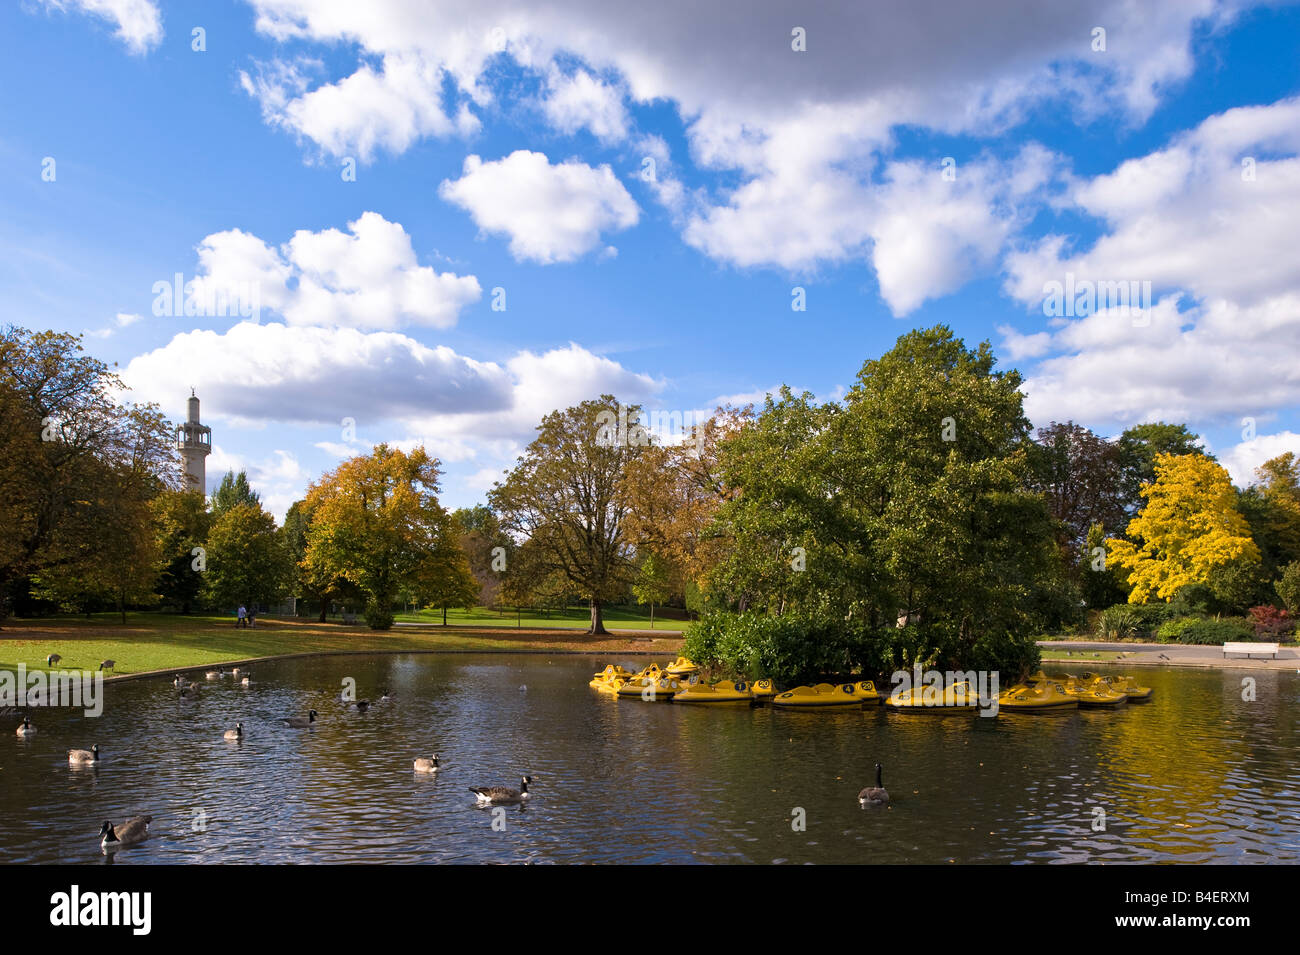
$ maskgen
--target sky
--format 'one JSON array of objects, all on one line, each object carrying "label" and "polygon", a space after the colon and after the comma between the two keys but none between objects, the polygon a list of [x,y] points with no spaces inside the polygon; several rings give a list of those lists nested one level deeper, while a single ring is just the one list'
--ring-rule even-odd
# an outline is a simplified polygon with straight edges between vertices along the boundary
[{"label": "sky", "polygon": [[277,517],[325,470],[381,441],[426,448],[443,462],[442,503],[474,506],[528,444],[543,414],[607,392],[644,407],[656,422],[688,425],[721,403],[757,402],[784,383],[824,400],[842,397],[862,367],[911,329],[946,323],[970,345],[989,340],[1003,369],[1019,369],[1032,423],[1073,420],[1109,437],[1143,420],[1185,422],[1244,487],[1260,462],[1300,446],[1300,14],[1295,3],[1194,0],[777,2],[440,0],[160,2],[152,0],[26,0],[0,6],[0,276],[8,324],[83,334],[86,351],[117,366],[131,400],[156,402],[177,422],[193,387],[213,432],[209,491],[227,468],[244,469]]}]

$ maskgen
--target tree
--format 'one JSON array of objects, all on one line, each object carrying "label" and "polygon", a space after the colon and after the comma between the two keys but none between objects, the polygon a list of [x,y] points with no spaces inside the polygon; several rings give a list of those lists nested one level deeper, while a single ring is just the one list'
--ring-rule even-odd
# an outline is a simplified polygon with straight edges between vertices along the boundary
[{"label": "tree", "polygon": [[1122,471],[1123,454],[1119,446],[1105,440],[1086,428],[1071,422],[1052,424],[1038,430],[1036,443],[1029,445],[1031,470],[1030,487],[1043,494],[1049,511],[1062,527],[1058,539],[1064,552],[1073,554],[1082,545],[1093,524],[1117,532],[1127,521]]},{"label": "tree", "polygon": [[663,603],[669,597],[670,572],[666,561],[650,551],[642,560],[632,587],[633,594],[639,603],[650,605],[650,625],[653,630],[654,624],[654,606],[656,602]]},{"label": "tree", "polygon": [[1143,508],[1142,486],[1154,482],[1156,475],[1156,462],[1159,455],[1166,454],[1179,456],[1193,453],[1206,454],[1200,446],[1200,437],[1182,425],[1154,422],[1136,425],[1124,431],[1117,442],[1122,472],[1120,483],[1125,506],[1130,518]]},{"label": "tree", "polygon": [[1300,561],[1295,561],[1285,567],[1280,578],[1274,585],[1276,593],[1293,616],[1300,616]]},{"label": "tree", "polygon": [[278,601],[285,591],[291,574],[290,562],[272,516],[256,502],[240,502],[229,507],[213,521],[208,537],[204,594],[211,604],[225,609]]},{"label": "tree", "polygon": [[422,565],[414,594],[419,601],[429,606],[442,609],[442,625],[447,626],[447,611],[451,605],[471,610],[480,592],[480,586],[471,569],[469,560],[453,532],[436,552],[434,557]]},{"label": "tree", "polygon": [[179,484],[179,474],[169,425],[154,405],[120,405],[113,399],[122,382],[101,362],[83,354],[79,337],[7,326],[0,330],[0,529],[0,621],[16,599],[24,599],[31,588],[60,600],[113,599],[120,608],[133,599],[149,599],[143,567],[150,562],[147,501],[162,488]]},{"label": "tree", "polygon": [[1107,540],[1109,560],[1127,572],[1131,589],[1129,603],[1145,603],[1154,598],[1170,601],[1185,587],[1197,585],[1211,586],[1216,575],[1259,562],[1259,550],[1251,539],[1248,525],[1236,505],[1236,494],[1225,469],[1202,453],[1156,455],[1155,480],[1141,489],[1147,505],[1127,526],[1127,539],[1113,538]]},{"label": "tree", "polygon": [[1276,578],[1281,568],[1300,558],[1300,463],[1291,451],[1267,461],[1256,470],[1257,483],[1239,493],[1237,502],[1249,525],[1252,537],[1261,551],[1262,572],[1270,580]]},{"label": "tree", "polygon": [[[167,489],[152,500],[151,507],[159,560],[159,570],[156,588],[163,604],[190,613],[198,603],[203,586],[203,569],[206,565],[206,544],[211,522],[203,493],[196,490],[173,490]],[[198,554],[194,554],[195,548],[205,548]]]},{"label": "tree", "polygon": [[496,604],[504,574],[508,572],[515,543],[502,531],[499,521],[488,506],[479,505],[473,508],[460,508],[452,512],[460,547],[464,553],[478,589],[474,599],[477,604],[490,607]]},{"label": "tree", "polygon": [[260,505],[260,495],[251,488],[245,471],[241,470],[237,475],[232,470],[228,470],[212,496],[211,507],[213,517],[217,518],[228,509],[242,503]]},{"label": "tree", "polygon": [[389,629],[393,622],[392,608],[402,590],[430,593],[445,587],[437,578],[455,567],[447,552],[455,545],[452,522],[438,500],[439,462],[420,447],[408,453],[381,443],[369,454],[349,458],[309,488],[305,506],[310,513],[303,567],[312,579],[322,582],[341,578],[355,585],[366,598],[366,620],[373,629]]},{"label": "tree", "polygon": [[602,605],[621,593],[632,571],[631,550],[623,528],[630,509],[624,480],[629,464],[649,447],[649,436],[636,423],[640,407],[623,408],[611,394],[544,416],[535,437],[515,466],[489,493],[489,502],[506,532],[523,540],[510,572],[518,587],[524,573],[536,584],[560,582],[589,602],[590,614],[589,634],[605,634]]}]

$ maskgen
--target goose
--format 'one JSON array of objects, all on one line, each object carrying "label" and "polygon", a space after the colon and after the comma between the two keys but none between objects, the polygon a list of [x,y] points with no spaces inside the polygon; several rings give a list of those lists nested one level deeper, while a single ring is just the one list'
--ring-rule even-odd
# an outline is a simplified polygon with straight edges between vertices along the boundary
[{"label": "goose", "polygon": [[393,697],[387,687],[381,690],[380,702],[387,702],[392,701]]},{"label": "goose", "polygon": [[19,737],[25,737],[30,736],[36,733],[36,728],[30,723],[30,718],[25,716],[22,724],[17,727],[16,734]]},{"label": "goose", "polygon": [[173,686],[180,689],[184,689],[188,685],[188,681],[182,676],[179,674],[175,674],[173,682]]},{"label": "goose", "polygon": [[371,705],[369,700],[359,700],[354,704],[357,710],[364,713],[369,707]]},{"label": "goose", "polygon": [[435,773],[439,770],[439,758],[436,753],[432,758],[418,758],[414,760],[414,772]]},{"label": "goose", "polygon": [[111,670],[115,670],[115,660],[111,659],[104,659],[99,666],[99,670],[102,671],[106,669]]},{"label": "goose", "polygon": [[74,766],[91,765],[96,765],[99,761],[99,747],[95,743],[90,750],[76,749],[68,751],[68,758],[69,764]]},{"label": "goose", "polygon": [[251,685],[251,679],[249,675],[245,674],[240,682],[242,686],[246,687]]},{"label": "goose", "polygon": [[197,683],[191,683],[182,687],[179,694],[179,699],[184,702],[198,702],[200,687]]},{"label": "goose", "polygon": [[228,741],[242,741],[243,735],[242,722],[237,722],[235,729],[225,731],[224,735],[224,739]]},{"label": "goose", "polygon": [[859,803],[864,806],[868,805],[879,806],[887,804],[889,800],[889,793],[883,788],[882,777],[882,765],[876,762],[875,766],[876,774],[876,785],[862,790],[859,795]]},{"label": "goose", "polygon": [[221,671],[215,670],[209,670],[211,671],[206,671],[205,676],[207,680],[212,681],[218,680],[223,675]]},{"label": "goose", "polygon": [[230,671],[233,676],[239,676],[243,672],[240,667],[235,667]]},{"label": "goose", "polygon": [[529,799],[528,785],[532,782],[532,777],[526,775],[522,778],[520,790],[516,790],[501,786],[487,787],[470,787],[470,791],[476,795],[478,805],[488,805],[522,803]]},{"label": "goose", "polygon": [[57,653],[52,653],[47,656],[47,667],[52,667],[62,661],[61,655]]},{"label": "goose", "polygon": [[102,849],[112,849],[140,842],[147,838],[149,824],[152,820],[152,815],[143,815],[126,820],[119,826],[115,827],[111,821],[104,821],[100,831]]},{"label": "goose", "polygon": [[314,723],[317,717],[317,711],[311,708],[307,718],[297,717],[284,718],[283,721],[287,726],[294,728],[308,728]]}]

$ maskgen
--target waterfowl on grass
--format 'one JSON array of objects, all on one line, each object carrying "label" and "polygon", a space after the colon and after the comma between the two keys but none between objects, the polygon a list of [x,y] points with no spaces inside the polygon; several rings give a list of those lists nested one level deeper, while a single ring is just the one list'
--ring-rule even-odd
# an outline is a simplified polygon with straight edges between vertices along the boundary
[{"label": "waterfowl on grass", "polygon": [[36,729],[31,723],[30,718],[25,716],[22,724],[17,727],[16,734],[19,737],[26,737],[36,734]]},{"label": "waterfowl on grass", "polygon": [[883,806],[889,802],[889,795],[883,786],[882,777],[882,765],[876,762],[875,766],[876,774],[876,785],[862,790],[859,794],[859,801],[861,805]]},{"label": "waterfowl on grass", "polygon": [[100,662],[99,669],[100,671],[107,670],[115,670],[115,660],[111,659],[106,659]]},{"label": "waterfowl on grass", "polygon": [[243,735],[242,722],[237,722],[235,729],[225,731],[224,735],[224,739],[228,741],[242,741]]},{"label": "waterfowl on grass", "polygon": [[294,717],[284,718],[283,721],[286,725],[292,728],[309,728],[316,720],[318,714],[316,710],[311,709],[307,717]]},{"label": "waterfowl on grass", "polygon": [[436,773],[439,768],[439,758],[436,754],[431,758],[419,758],[415,759],[413,764],[415,772],[430,773]]},{"label": "waterfowl on grass", "polygon": [[102,849],[112,849],[141,842],[147,837],[149,824],[152,820],[152,815],[144,815],[129,819],[116,828],[111,821],[104,821],[100,831]]},{"label": "waterfowl on grass", "polygon": [[52,667],[62,661],[61,655],[57,653],[52,653],[47,656],[47,667]]},{"label": "waterfowl on grass", "polygon": [[99,748],[97,744],[93,744],[90,750],[78,749],[68,750],[68,758],[69,764],[75,766],[96,765],[99,761]]},{"label": "waterfowl on grass", "polygon": [[470,787],[470,791],[476,795],[478,805],[492,805],[522,803],[531,798],[527,788],[533,778],[527,775],[522,778],[520,790],[516,790],[501,786],[487,787]]}]

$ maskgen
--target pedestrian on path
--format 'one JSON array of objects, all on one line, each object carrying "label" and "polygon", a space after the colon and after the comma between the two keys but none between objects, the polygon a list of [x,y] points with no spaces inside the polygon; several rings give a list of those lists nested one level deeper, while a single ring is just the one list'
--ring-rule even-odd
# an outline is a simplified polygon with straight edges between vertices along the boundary
[{"label": "pedestrian on path", "polygon": [[247,612],[245,606],[241,604],[238,609],[236,627],[238,628],[245,627],[247,624],[246,616]]}]

